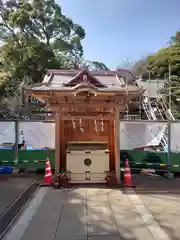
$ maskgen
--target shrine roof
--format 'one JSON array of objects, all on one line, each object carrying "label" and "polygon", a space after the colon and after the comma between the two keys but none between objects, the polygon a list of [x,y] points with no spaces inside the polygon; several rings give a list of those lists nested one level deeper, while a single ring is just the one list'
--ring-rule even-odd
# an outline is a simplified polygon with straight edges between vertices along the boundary
[{"label": "shrine roof", "polygon": [[[100,72],[94,71],[89,71],[85,69],[83,70],[59,70],[53,69],[51,70],[47,70],[47,72],[43,79],[42,83],[38,84],[35,85],[31,87],[31,90],[38,91],[47,91],[54,90],[67,91],[75,89],[77,86],[87,82],[96,87],[98,91],[115,91],[122,90],[126,88],[129,90],[137,90],[138,88],[137,84],[136,83],[136,79],[132,76],[131,72],[125,69],[120,69],[117,71],[104,71]],[[86,78],[86,80],[84,80],[84,75]]]}]

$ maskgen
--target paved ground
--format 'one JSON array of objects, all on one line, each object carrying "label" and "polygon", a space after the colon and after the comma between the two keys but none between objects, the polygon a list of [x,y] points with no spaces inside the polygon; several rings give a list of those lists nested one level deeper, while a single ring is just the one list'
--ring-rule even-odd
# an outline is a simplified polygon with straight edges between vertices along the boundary
[{"label": "paved ground", "polygon": [[32,178],[26,178],[14,177],[6,175],[1,175],[0,178],[0,215],[18,196],[25,190],[32,180]]},{"label": "paved ground", "polygon": [[180,239],[180,179],[170,180],[163,178],[159,176],[151,176],[135,175],[133,178],[135,183],[137,184],[137,188],[135,191],[139,196],[142,201],[147,208],[164,231],[169,235],[171,240],[172,239],[176,240]]},{"label": "paved ground", "polygon": [[180,179],[176,179],[170,180],[161,176],[155,175],[151,176],[151,175],[138,174],[134,174],[133,177],[133,183],[137,186],[136,191],[139,194],[145,194],[143,195],[150,194],[155,194],[153,193],[160,194],[165,193],[169,195],[175,195],[179,197],[180,197]]},{"label": "paved ground", "polygon": [[66,240],[71,240],[76,239],[83,240],[87,239],[92,240],[110,240],[126,239],[149,240],[154,239],[159,240],[180,239],[180,210],[179,206],[180,202],[180,180],[167,180],[161,177],[134,175],[133,178],[134,182],[137,183],[137,189],[124,191],[123,189],[91,188],[80,187],[67,190],[57,190],[50,188],[42,188],[37,192],[32,200],[28,205],[18,220],[5,237],[5,240],[57,240],[61,239]]}]

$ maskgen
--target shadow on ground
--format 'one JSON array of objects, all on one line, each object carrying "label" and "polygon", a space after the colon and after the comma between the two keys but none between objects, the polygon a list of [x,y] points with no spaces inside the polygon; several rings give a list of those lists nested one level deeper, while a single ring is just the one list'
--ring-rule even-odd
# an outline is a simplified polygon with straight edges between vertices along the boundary
[{"label": "shadow on ground", "polygon": [[[112,239],[113,240],[122,239],[126,240],[135,239],[155,239],[149,234],[149,230],[146,227],[140,216],[137,212],[135,208],[130,206],[130,200],[125,196],[127,195],[115,194],[120,190],[111,189],[107,189],[104,193],[105,186],[99,184],[99,188],[92,186],[87,187],[87,191],[86,196],[82,194],[79,194],[79,190],[83,189],[83,185],[81,186],[63,191],[67,191],[67,201],[71,206],[73,210],[74,226],[77,221],[79,226],[76,230],[80,229],[85,222],[87,222],[87,233],[88,239],[97,240],[103,239],[105,240]],[[179,239],[178,234],[178,220],[175,225],[171,219],[179,219],[176,217],[180,217],[179,213],[171,211],[173,206],[166,214],[162,207],[167,207],[162,204],[161,209],[159,206],[163,200],[160,198],[158,203],[155,203],[156,199],[152,202],[154,209],[149,207],[148,209],[158,223],[167,234],[170,238],[175,240]],[[58,227],[57,225],[57,234],[55,239],[60,239],[58,238],[63,236],[61,235],[62,229],[67,228],[69,232],[73,231],[70,226],[62,225],[61,226],[63,217],[62,217]],[[84,208],[86,206],[83,204],[87,201],[88,202],[86,211]],[[81,214],[84,210],[86,213],[82,218]],[[151,196],[151,194],[146,192],[147,196]],[[77,200],[72,204],[73,203],[72,198]],[[82,233],[79,237],[85,236]],[[64,216],[67,216],[65,212],[64,211]],[[92,189],[92,191],[88,191],[88,189]],[[67,205],[68,210],[71,211]],[[169,207],[171,204],[169,202]],[[146,205],[146,202],[143,203]],[[164,215],[161,213],[164,212]],[[67,211],[67,209],[63,210]]]},{"label": "shadow on ground", "polygon": [[43,200],[36,213],[25,232],[21,240],[30,240],[32,239],[37,240],[42,239],[47,240],[52,239],[56,240],[61,239],[66,239],[71,240],[76,239],[83,240],[87,239],[94,240],[118,240],[122,239],[126,240],[143,239],[153,239],[148,230],[132,205],[131,201],[118,190],[105,188],[101,186],[101,188],[95,187],[84,188],[82,187],[74,187],[67,189],[50,189]]},{"label": "shadow on ground", "polygon": [[[141,239],[151,239],[151,237],[148,238],[149,231],[146,229],[142,220],[135,209],[123,188],[109,189],[104,185],[81,185],[65,189],[50,189],[43,200],[36,213],[25,232],[21,240],[37,240],[42,239],[47,240],[52,239],[56,240],[61,239],[79,239],[83,240],[87,239],[94,240],[106,240],[110,239],[113,240],[124,239],[128,240]],[[159,224],[167,233],[170,237],[170,239],[178,240],[176,229],[180,229],[180,226],[171,224],[171,219],[177,219],[179,212],[172,208],[174,199],[168,200],[169,199],[163,200],[161,196],[170,196],[169,197],[176,195],[179,197],[180,193],[180,180],[171,180],[158,176],[151,176],[139,174],[133,174],[133,183],[137,186],[135,192],[141,197],[143,202],[147,207]],[[173,209],[173,211],[166,212],[167,209]],[[163,201],[166,202],[163,206]],[[22,179],[20,181],[22,184]]]},{"label": "shadow on ground", "polygon": [[[146,195],[153,194],[167,194],[171,195],[172,194],[180,196],[180,180],[176,179],[167,179],[161,176],[157,175],[153,175],[137,174],[133,174],[132,177],[133,184],[137,187],[134,189],[137,194],[148,194]],[[125,190],[124,192],[123,190],[124,194],[126,194]]]},{"label": "shadow on ground", "polygon": [[[161,194],[180,195],[180,179],[168,179],[164,177],[157,175],[137,174],[132,174],[132,182],[136,187],[137,188],[133,188],[137,194],[148,194],[146,195],[155,194]],[[97,187],[101,189],[107,188],[108,187],[104,184],[94,184],[90,185],[86,184],[80,184],[82,185],[77,185],[78,188],[95,188]],[[122,191],[125,195],[126,193],[124,186],[123,188],[123,183],[120,187],[114,187],[114,189],[118,189]]]}]

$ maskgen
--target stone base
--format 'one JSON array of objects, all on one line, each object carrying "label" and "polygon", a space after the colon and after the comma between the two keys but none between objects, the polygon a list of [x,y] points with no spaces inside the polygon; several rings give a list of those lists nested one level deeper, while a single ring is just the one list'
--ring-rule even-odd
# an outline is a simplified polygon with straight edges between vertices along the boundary
[{"label": "stone base", "polygon": [[169,179],[174,179],[174,174],[172,173],[164,173],[164,177],[168,178]]},{"label": "stone base", "polygon": [[15,175],[19,174],[19,169],[13,169],[12,174]]}]

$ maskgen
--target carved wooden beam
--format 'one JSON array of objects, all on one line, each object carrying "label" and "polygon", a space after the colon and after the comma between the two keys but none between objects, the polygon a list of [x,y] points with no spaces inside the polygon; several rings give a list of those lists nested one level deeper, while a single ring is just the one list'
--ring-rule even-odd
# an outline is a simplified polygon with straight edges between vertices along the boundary
[{"label": "carved wooden beam", "polygon": [[72,116],[74,117],[70,116],[62,116],[61,119],[64,120],[72,120],[73,117],[73,120],[80,120],[80,119],[84,120],[88,119],[97,120],[102,120],[103,117],[103,120],[114,120],[115,118],[115,116],[102,116],[104,117],[100,116]]},{"label": "carved wooden beam", "polygon": [[112,114],[116,111],[109,111],[111,110],[107,111],[87,111],[83,109],[79,110],[81,111],[71,111],[67,110],[69,111],[64,111],[62,110],[63,113],[65,113],[73,115],[73,114],[78,115],[84,115],[82,114],[89,115],[101,115]]},{"label": "carved wooden beam", "polygon": [[112,104],[114,103],[108,104],[99,104],[101,103],[97,104],[99,103],[89,104],[80,103],[72,104],[67,104],[63,103],[65,104],[49,104],[49,107],[52,107],[54,109],[68,109],[81,108],[88,107],[92,108],[93,106],[97,108],[101,108],[103,107],[110,108],[114,108],[118,105],[120,104]]},{"label": "carved wooden beam", "polygon": [[106,116],[110,116],[114,115],[114,113],[106,112],[107,113],[101,112],[102,113],[94,112],[87,112],[89,113],[85,112],[81,111],[83,112],[72,112],[74,113],[66,112],[61,112],[61,114],[65,116],[65,115],[68,116],[73,116],[71,117],[76,116],[102,116],[100,117]]},{"label": "carved wooden beam", "polygon": [[[39,90],[39,91],[31,89],[29,89],[25,91],[27,95],[32,96],[38,99],[39,98],[47,98],[51,96],[52,97],[57,99],[66,97],[71,98],[83,98],[83,96],[75,95],[73,95],[73,91],[68,91],[50,90]],[[115,98],[119,99],[125,96],[129,97],[134,96],[139,96],[142,94],[142,90],[130,90],[126,91],[125,89],[122,90],[114,92],[109,91],[105,92],[100,91],[100,92],[96,91],[96,96],[92,97],[104,99],[111,98]]]},{"label": "carved wooden beam", "polygon": [[[94,89],[89,89],[85,88],[87,89],[81,89],[82,92],[89,92],[87,91],[92,92],[92,91],[94,92],[96,97],[106,98],[108,97],[112,97],[117,95],[121,96],[121,95],[123,96],[124,95],[124,91],[116,92],[112,91],[114,92],[107,91],[103,92],[104,91],[94,91]],[[55,90],[57,91],[52,91],[53,93],[52,95],[56,97],[61,97],[65,96],[72,97],[83,97],[77,93],[80,93],[75,90],[71,91],[63,91]]]},{"label": "carved wooden beam", "polygon": [[49,100],[54,101],[65,102],[63,101],[70,102],[74,102],[78,101],[83,102],[87,100],[88,99],[90,101],[113,101],[120,100],[124,99],[124,95],[120,96],[116,96],[116,95],[112,97],[110,96],[105,96],[107,97],[101,96],[92,97],[86,96],[76,97],[64,95],[64,96],[59,97],[51,96],[51,98],[49,98]]}]

